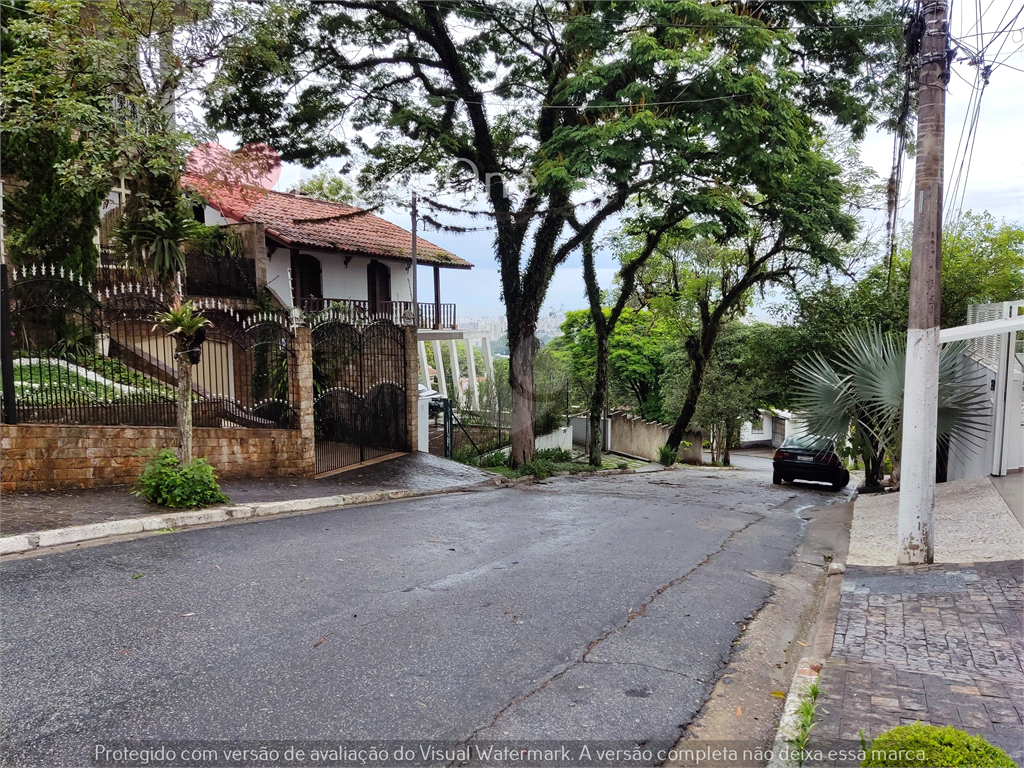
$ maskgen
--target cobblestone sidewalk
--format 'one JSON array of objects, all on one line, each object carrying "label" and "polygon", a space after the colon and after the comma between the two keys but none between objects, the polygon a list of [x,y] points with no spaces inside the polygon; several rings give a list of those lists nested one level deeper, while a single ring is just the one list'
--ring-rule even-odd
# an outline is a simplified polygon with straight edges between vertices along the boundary
[{"label": "cobblestone sidewalk", "polygon": [[821,720],[812,733],[821,740],[858,740],[861,729],[869,739],[892,727],[918,722],[953,726],[982,736],[1006,750],[1019,765],[1024,762],[1024,561],[1019,560],[974,564],[892,567],[849,566],[845,574],[832,654],[821,672]]}]

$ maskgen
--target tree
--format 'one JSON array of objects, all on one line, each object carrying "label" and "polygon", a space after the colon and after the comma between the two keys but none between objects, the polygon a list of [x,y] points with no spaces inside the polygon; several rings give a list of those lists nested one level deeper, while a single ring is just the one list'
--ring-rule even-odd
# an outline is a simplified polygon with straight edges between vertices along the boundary
[{"label": "tree", "polygon": [[128,202],[128,214],[143,219],[169,204],[172,209],[181,200],[178,178],[187,150],[205,130],[188,109],[189,101],[231,30],[231,11],[205,0],[139,0],[97,3],[80,0],[4,2],[4,54],[0,69],[0,125],[5,139],[5,171],[12,170],[24,187],[11,196],[13,256],[65,262],[75,272],[88,273],[95,262],[94,237],[100,202],[121,177],[133,191]]},{"label": "tree", "polygon": [[[843,334],[851,326],[876,325],[884,332],[906,333],[910,258],[909,241],[901,241],[891,265],[885,255],[876,249],[846,276],[832,275],[820,280],[806,281],[790,289],[787,303],[774,310],[783,324],[767,332],[769,339],[763,345],[772,367],[771,380],[779,393],[774,404],[786,408],[791,396],[788,373],[798,361],[816,352],[831,360],[843,347]],[[998,223],[987,213],[969,213],[944,230],[941,282],[941,320],[943,327],[952,327],[966,323],[968,305],[1024,299],[1024,229],[1016,224]]]},{"label": "tree", "polygon": [[[662,353],[665,342],[664,324],[651,311],[634,309],[628,306],[620,308],[616,324],[610,323],[615,307],[603,307],[604,328],[607,338],[603,343],[594,324],[592,309],[567,312],[562,328],[564,335],[560,338],[567,351],[576,388],[589,402],[592,440],[589,449],[591,463],[599,467],[601,459],[600,421],[607,403],[613,405],[630,404],[644,419],[657,420],[661,417],[660,381],[663,371]],[[604,369],[599,377],[599,351],[602,347],[605,361]],[[597,395],[602,377],[606,392]]]},{"label": "tree", "polygon": [[[891,6],[883,4],[888,25],[860,24],[878,10],[852,10],[853,25],[838,4],[767,2],[754,15],[733,4],[623,3],[447,3],[382,0],[342,0],[315,4],[273,3],[252,12],[244,39],[228,52],[207,102],[211,124],[278,147],[286,159],[312,164],[349,153],[353,143],[369,157],[362,171],[362,189],[380,189],[387,180],[426,174],[448,190],[469,191],[483,185],[483,214],[492,222],[509,329],[510,379],[514,398],[512,465],[519,465],[533,457],[533,362],[537,316],[555,268],[631,201],[658,211],[699,212],[728,236],[744,229],[738,198],[797,167],[810,127],[801,110],[825,113],[862,133],[882,92],[863,66],[872,57],[887,58],[894,27]],[[348,143],[337,128],[351,125],[357,138]],[[465,210],[426,196],[435,209]]]},{"label": "tree", "polygon": [[355,192],[349,184],[337,174],[330,171],[322,171],[300,182],[291,191],[298,192],[314,198],[352,205],[358,201]]}]

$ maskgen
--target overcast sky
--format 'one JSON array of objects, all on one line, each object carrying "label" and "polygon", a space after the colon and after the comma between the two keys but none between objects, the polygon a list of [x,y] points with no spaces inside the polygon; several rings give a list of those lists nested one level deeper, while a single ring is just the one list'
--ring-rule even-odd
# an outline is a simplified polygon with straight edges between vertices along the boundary
[{"label": "overcast sky", "polygon": [[[963,210],[988,211],[998,219],[1024,224],[1024,53],[1019,50],[1024,42],[1024,15],[1009,27],[1015,30],[999,39],[1005,42],[998,60],[1005,64],[994,69],[981,101],[980,118],[963,201]],[[442,270],[442,301],[458,303],[458,317],[492,316],[505,313],[500,298],[500,284],[493,254],[492,232],[448,233],[426,230],[422,237],[474,263],[472,271]],[[971,98],[976,69],[966,62],[957,62],[947,98],[946,159],[947,193],[961,165],[955,160]],[[969,3],[956,3],[951,20],[952,34],[976,46],[980,30],[982,40],[991,39],[991,32],[1004,27],[1017,11],[1019,0],[992,0],[979,31]],[[582,309],[586,304],[578,256],[557,269],[545,300],[543,313]],[[892,136],[873,131],[866,138],[861,149],[862,158],[882,178],[888,178],[892,161]],[[287,164],[275,189],[286,190],[314,172]],[[598,257],[599,278],[605,287],[610,285],[615,272],[612,257],[606,251]],[[410,225],[409,211],[395,209],[381,213],[385,218],[408,229]],[[905,168],[903,202],[908,200],[913,187],[913,160],[908,161]],[[432,277],[428,270],[420,269],[421,297],[432,291]],[[481,222],[437,215],[438,220],[463,226],[475,226]],[[911,214],[907,206],[902,212],[906,220]],[[989,62],[995,53],[995,46],[989,50]]]}]

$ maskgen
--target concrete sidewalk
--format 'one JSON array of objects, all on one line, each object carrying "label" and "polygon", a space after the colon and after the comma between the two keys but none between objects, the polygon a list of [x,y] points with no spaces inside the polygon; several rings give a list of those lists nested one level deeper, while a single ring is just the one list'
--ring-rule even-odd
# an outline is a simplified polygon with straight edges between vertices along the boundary
[{"label": "concrete sidewalk", "polygon": [[1024,764],[1024,560],[1024,532],[988,478],[939,485],[936,494],[936,565],[895,566],[895,538],[898,497],[859,497],[855,504],[849,556],[841,588],[836,621],[820,676],[819,721],[812,732],[811,749],[859,746],[861,732],[869,740],[896,726],[918,722],[952,726],[983,737],[1007,751],[1018,764]]},{"label": "concrete sidewalk", "polygon": [[[483,482],[494,478],[495,474],[425,453],[411,453],[321,479],[280,476],[226,480],[220,484],[232,504],[246,504],[332,497],[346,494],[390,490],[405,490],[420,493],[438,492]],[[5,536],[163,514],[172,511],[131,495],[131,485],[105,488],[31,493],[4,493],[0,513],[0,536]]]}]

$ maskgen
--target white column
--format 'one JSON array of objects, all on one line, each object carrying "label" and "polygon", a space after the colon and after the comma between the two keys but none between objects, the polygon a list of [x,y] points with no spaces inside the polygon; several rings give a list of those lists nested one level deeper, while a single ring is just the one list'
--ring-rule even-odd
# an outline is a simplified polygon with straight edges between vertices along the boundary
[{"label": "white column", "polygon": [[439,340],[432,340],[432,346],[439,389],[438,391],[447,398],[447,379],[443,360],[442,347]]},{"label": "white column", "polygon": [[449,350],[453,383],[454,400],[456,404],[461,403],[462,399],[461,391],[460,370],[456,342],[454,339],[449,339]]},{"label": "white column", "polygon": [[424,384],[429,390],[431,387],[429,372],[427,362],[425,342],[421,340],[417,344],[421,375]]},{"label": "white column", "polygon": [[466,338],[465,341],[471,402],[471,408],[474,410],[480,410],[479,399],[478,384],[476,375],[474,345],[472,338]]},{"label": "white column", "polygon": [[481,339],[482,346],[487,379],[495,386],[492,356],[489,335],[484,335]]}]

